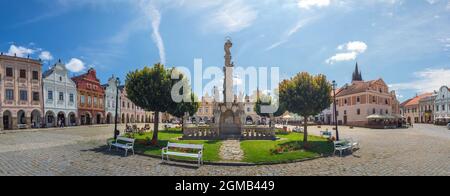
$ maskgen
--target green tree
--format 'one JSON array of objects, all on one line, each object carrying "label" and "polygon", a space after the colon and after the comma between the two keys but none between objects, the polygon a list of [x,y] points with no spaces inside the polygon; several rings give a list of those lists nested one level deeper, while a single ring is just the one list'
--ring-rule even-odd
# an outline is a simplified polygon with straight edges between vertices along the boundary
[{"label": "green tree", "polygon": [[145,67],[141,70],[137,70],[129,73],[126,78],[126,90],[128,98],[136,105],[142,108],[147,111],[155,111],[154,128],[154,132],[152,140],[152,145],[158,145],[159,119],[159,114],[167,111],[172,103],[171,96],[172,81],[171,78],[170,70],[165,69],[164,65],[158,63],[151,67]]},{"label": "green tree", "polygon": [[331,83],[327,81],[326,76],[322,75],[313,76],[307,73],[303,72],[298,74],[294,77],[289,80],[285,80],[280,83],[280,102],[285,104],[289,111],[297,114],[304,117],[304,144],[307,148],[308,137],[307,124],[309,116],[314,116],[318,114],[330,106],[332,102],[331,91],[332,91],[332,87]]}]

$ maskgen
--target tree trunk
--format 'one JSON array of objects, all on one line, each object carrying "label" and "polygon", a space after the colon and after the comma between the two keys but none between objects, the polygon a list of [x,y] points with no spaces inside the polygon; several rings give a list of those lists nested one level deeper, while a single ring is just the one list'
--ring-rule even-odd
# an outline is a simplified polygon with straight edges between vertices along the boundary
[{"label": "tree trunk", "polygon": [[308,120],[305,116],[304,119],[304,138],[303,143],[304,141],[304,147],[307,147],[308,139],[308,133],[307,126],[308,128],[307,124]]},{"label": "tree trunk", "polygon": [[158,140],[159,124],[159,113],[161,112],[157,111],[155,112],[154,123],[154,131],[153,135],[152,142],[151,142],[153,146],[157,146],[158,144]]}]

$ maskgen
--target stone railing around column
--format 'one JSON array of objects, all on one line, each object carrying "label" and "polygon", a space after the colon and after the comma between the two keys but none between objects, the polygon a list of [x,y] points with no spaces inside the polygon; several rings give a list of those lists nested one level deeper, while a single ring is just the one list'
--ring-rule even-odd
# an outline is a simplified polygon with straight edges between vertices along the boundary
[{"label": "stone railing around column", "polygon": [[219,129],[217,128],[213,128],[209,126],[200,126],[198,127],[185,127],[184,130],[183,140],[215,140],[220,138],[219,135]]},{"label": "stone railing around column", "polygon": [[244,127],[241,135],[243,140],[275,140],[276,138],[275,130],[274,128],[264,127],[258,127],[254,126],[256,127]]}]

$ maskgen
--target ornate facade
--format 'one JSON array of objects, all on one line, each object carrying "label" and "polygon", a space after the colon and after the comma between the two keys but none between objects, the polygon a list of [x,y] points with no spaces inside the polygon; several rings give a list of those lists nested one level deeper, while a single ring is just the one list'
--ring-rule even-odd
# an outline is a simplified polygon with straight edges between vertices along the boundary
[{"label": "ornate facade", "polygon": [[78,99],[77,97],[78,106],[79,124],[83,125],[102,124],[104,123],[105,116],[105,112],[104,101],[105,93],[103,88],[100,84],[100,82],[96,75],[96,71],[92,68],[87,71],[89,72],[71,79],[76,83],[77,87]]},{"label": "ornate facade", "polygon": [[6,130],[28,128],[39,127],[42,122],[42,112],[43,108],[42,99],[42,85],[41,74],[42,66],[41,61],[27,58],[22,58],[14,56],[7,56],[2,53],[0,57],[0,116],[1,114],[0,129]]},{"label": "ornate facade", "polygon": [[77,105],[77,90],[76,85],[71,79],[68,75],[68,71],[63,63],[60,61],[43,74],[43,81],[44,103],[45,125],[46,127],[65,126],[74,126],[78,124],[77,120],[78,116]]},{"label": "ornate facade", "polygon": [[434,117],[436,122],[440,124],[444,124],[450,122],[450,88],[446,86],[444,86],[440,88],[439,92],[437,92],[437,95],[435,101],[435,112]]}]

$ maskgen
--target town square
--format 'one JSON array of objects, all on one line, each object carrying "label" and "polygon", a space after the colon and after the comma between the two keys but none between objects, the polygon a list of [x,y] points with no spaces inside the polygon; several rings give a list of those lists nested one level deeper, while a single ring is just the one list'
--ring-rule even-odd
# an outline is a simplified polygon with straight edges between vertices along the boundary
[{"label": "town square", "polygon": [[[65,0],[50,4],[37,1],[30,2],[42,11],[54,8],[62,10],[21,22],[29,16],[19,15],[0,29],[0,52],[0,176],[416,176],[450,176],[450,83],[448,27],[433,29],[450,20],[450,1],[412,3],[375,1],[371,3],[334,0],[294,0],[283,3],[276,2],[258,3],[238,0],[210,3],[206,1],[173,3],[153,0],[103,2]],[[349,29],[333,26],[344,23],[341,18],[329,18],[328,12],[350,19],[360,28],[355,35]],[[281,40],[273,40],[272,33],[285,26],[281,15],[285,15],[285,21],[294,20],[295,26],[282,33]],[[415,22],[407,26],[402,19],[433,11],[434,16],[420,16],[427,23]],[[51,37],[23,30],[28,27],[37,32],[48,23],[54,26],[47,32]],[[364,9],[380,9],[387,14],[360,13],[354,6]],[[321,31],[321,24],[344,35],[336,37]],[[137,17],[120,30],[115,28],[130,17]],[[185,25],[198,20],[199,24],[178,29],[177,24]],[[278,27],[267,27],[262,21],[270,21]],[[67,23],[55,24],[50,22],[66,18]],[[10,5],[13,10],[24,2],[19,1]],[[90,27],[76,30],[81,34],[68,30],[74,27]],[[197,188],[207,189],[208,185],[198,182]],[[193,188],[183,181],[179,188]],[[100,38],[117,30],[110,39]],[[384,32],[384,28],[390,25],[394,32]],[[355,20],[358,16],[367,17],[365,21]],[[78,15],[77,11],[85,11],[87,15]],[[404,34],[412,38],[406,43]],[[14,29],[21,33],[14,34],[9,29]],[[261,27],[266,28],[263,33],[257,30]],[[375,33],[370,33],[363,29],[372,29]],[[420,44],[427,48],[415,49]],[[81,21],[72,17],[88,19]],[[263,13],[274,16],[267,18]],[[170,16],[171,11],[179,12]]]}]

